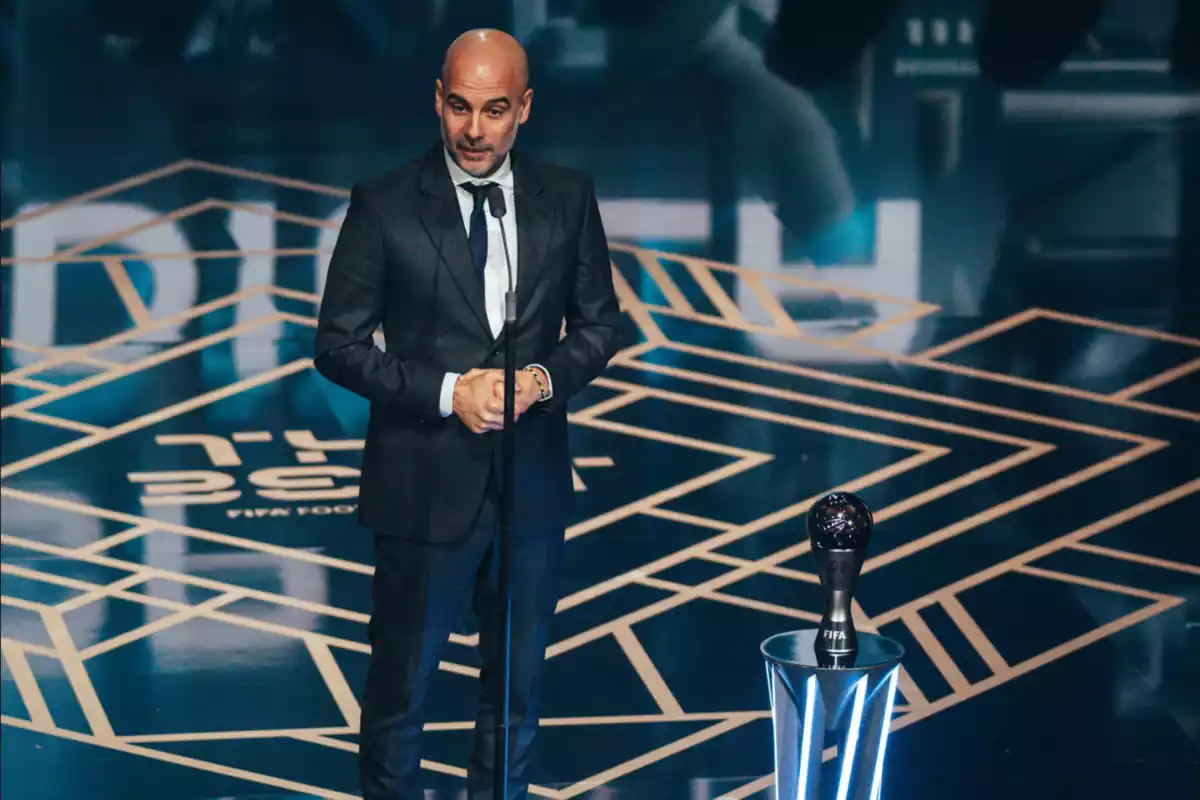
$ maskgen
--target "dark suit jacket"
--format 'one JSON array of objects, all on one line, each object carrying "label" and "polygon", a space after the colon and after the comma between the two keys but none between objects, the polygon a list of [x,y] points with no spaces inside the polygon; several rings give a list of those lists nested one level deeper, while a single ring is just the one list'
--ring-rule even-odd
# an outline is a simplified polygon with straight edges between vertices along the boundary
[{"label": "dark suit jacket", "polygon": [[[440,143],[423,156],[373,180],[356,185],[330,262],[315,339],[315,367],[323,376],[371,401],[360,483],[359,520],[370,529],[424,541],[449,542],[468,534],[501,448],[501,432],[473,434],[454,416],[440,417],[439,398],[444,374],[479,367],[503,368],[505,345],[492,336],[483,302],[483,286],[473,267],[461,214]],[[609,253],[591,178],[579,171],[535,162],[513,151],[514,201],[518,235],[516,369],[538,362],[551,374],[553,399],[535,405],[516,423],[513,534],[560,535],[568,523],[573,492],[566,417],[567,401],[601,372],[620,345],[619,308],[613,288]],[[372,335],[381,324],[386,348],[377,348]]]}]

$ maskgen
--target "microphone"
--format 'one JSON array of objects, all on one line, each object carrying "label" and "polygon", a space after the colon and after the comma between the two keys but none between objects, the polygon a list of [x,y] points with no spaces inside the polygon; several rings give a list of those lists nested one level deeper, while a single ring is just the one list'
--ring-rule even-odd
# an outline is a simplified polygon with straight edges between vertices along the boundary
[{"label": "microphone", "polygon": [[493,760],[495,765],[493,796],[502,799],[507,797],[509,768],[511,653],[511,587],[508,543],[510,539],[515,497],[514,465],[515,461],[515,370],[516,348],[516,301],[512,265],[503,217],[508,213],[502,188],[493,184],[486,192],[490,212],[499,222],[509,282],[508,290],[505,296],[505,319],[502,333],[496,344],[503,341],[505,346],[504,375],[504,421],[502,433],[502,476],[500,518],[499,592],[501,596],[499,625],[502,654],[502,713],[496,717]]},{"label": "microphone", "polygon": [[502,189],[499,185],[492,184],[486,191],[486,196],[489,204],[490,212],[497,219],[503,218],[507,212],[506,203]]},{"label": "microphone", "polygon": [[486,195],[491,215],[499,221],[508,279],[508,290],[505,297],[505,321],[515,324],[516,316],[516,303],[514,289],[513,271],[510,257],[506,231],[503,220],[507,212],[506,202],[501,186],[493,185],[486,190]]}]

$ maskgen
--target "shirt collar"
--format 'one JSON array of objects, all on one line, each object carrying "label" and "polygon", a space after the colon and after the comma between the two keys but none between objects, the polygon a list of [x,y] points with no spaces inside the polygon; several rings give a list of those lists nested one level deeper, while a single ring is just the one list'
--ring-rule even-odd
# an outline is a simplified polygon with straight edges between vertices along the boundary
[{"label": "shirt collar", "polygon": [[491,182],[512,190],[514,184],[511,160],[511,152],[506,155],[499,168],[490,176],[486,178],[478,178],[468,173],[455,163],[448,150],[443,147],[443,155],[453,184],[457,187],[466,182],[478,183]]}]

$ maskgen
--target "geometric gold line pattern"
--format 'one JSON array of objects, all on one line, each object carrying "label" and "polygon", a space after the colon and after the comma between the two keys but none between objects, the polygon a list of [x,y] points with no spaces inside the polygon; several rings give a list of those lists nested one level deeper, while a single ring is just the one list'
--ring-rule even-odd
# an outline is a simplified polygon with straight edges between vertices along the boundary
[{"label": "geometric gold line pattern", "polygon": [[[740,523],[670,508],[676,502],[772,462],[780,454],[626,422],[643,407],[689,410],[882,447],[899,455],[892,461],[841,483],[838,488],[859,492],[951,461],[985,445],[998,451],[996,459],[925,486],[874,511],[885,538],[889,522],[964,490],[1069,449],[1082,437],[1122,446],[1117,452],[902,542],[889,541],[864,564],[864,574],[881,570],[1161,451],[1172,443],[1139,433],[711,347],[671,337],[672,322],[799,340],[819,347],[1123,411],[1200,423],[1199,413],[1137,400],[1145,393],[1200,369],[1200,358],[1107,395],[964,367],[941,360],[956,351],[1035,320],[1051,320],[1200,348],[1200,340],[1043,309],[1030,309],[914,355],[887,353],[865,344],[875,333],[939,312],[937,307],[703,259],[614,243],[612,249],[632,256],[638,282],[655,286],[664,304],[646,303],[630,275],[614,264],[613,278],[622,307],[644,340],[622,352],[594,386],[608,395],[570,414],[574,427],[725,459],[719,466],[581,521],[567,530],[568,549],[620,521],[639,517],[672,522],[702,533],[697,540],[562,597],[557,610],[562,614],[634,585],[656,590],[662,598],[551,642],[546,655],[551,660],[610,637],[655,702],[657,713],[545,718],[544,728],[697,721],[703,728],[563,787],[533,787],[536,796],[570,798],[770,716],[766,708],[691,712],[653,657],[638,625],[691,603],[718,603],[772,616],[783,625],[818,621],[816,610],[768,602],[739,593],[742,582],[762,574],[812,587],[817,575],[795,564],[809,551],[806,538],[756,558],[730,554],[725,548],[784,524],[797,524],[817,496],[801,498]],[[238,610],[240,602],[252,601],[363,625],[362,612],[119,558],[112,554],[123,544],[146,537],[182,537],[346,574],[371,575],[371,565],[213,530],[108,509],[5,484],[3,498],[119,525],[107,536],[72,548],[2,531],[3,545],[119,572],[108,582],[74,579],[16,563],[0,563],[2,573],[74,593],[55,605],[4,595],[3,604],[41,619],[51,645],[3,637],[0,650],[28,717],[2,716],[2,724],[322,798],[350,797],[337,791],[157,749],[155,743],[286,738],[348,752],[357,745],[338,736],[356,733],[361,710],[336,654],[370,652],[365,638],[348,638],[255,618]],[[1087,540],[1200,491],[1199,476],[886,609],[853,608],[860,630],[903,624],[951,689],[935,699],[903,669],[893,727],[900,730],[1183,603],[1183,598],[1039,566],[1039,560],[1066,549],[1195,575],[1200,568],[1095,544]],[[88,673],[88,661],[192,620],[204,620],[299,640],[339,711],[339,724],[306,728],[148,734],[115,732]],[[79,436],[0,467],[4,481],[113,440],[311,368],[308,359],[296,359],[222,387],[105,427],[44,413],[40,408],[279,323],[313,326],[313,314],[276,311],[120,364],[100,357],[106,350],[252,299],[301,301],[315,308],[319,296],[281,286],[255,285],[163,318],[152,318],[133,285],[122,256],[106,256],[100,261],[133,326],[85,345],[60,349],[4,339],[0,344],[28,355],[32,362],[3,374],[3,382],[39,393],[3,407],[0,416],[53,427]],[[1149,604],[1020,662],[1007,659],[963,601],[966,591],[1012,573],[1137,597]],[[877,301],[893,311],[866,328],[836,337],[812,335],[777,302],[769,287],[782,282]],[[187,159],[1,222],[0,230],[192,170],[344,199],[346,189]],[[166,612],[146,624],[79,649],[66,623],[67,615],[110,597]],[[30,663],[30,655],[59,661],[87,720],[87,732],[61,728],[52,717]],[[926,614],[935,607],[944,611],[990,674],[971,682],[929,626]],[[97,259],[88,251],[126,235],[116,230],[42,259],[1,263],[24,269]],[[137,590],[153,580],[211,591],[215,595],[192,604]],[[144,228],[215,208],[255,210],[220,198],[207,198],[138,226]],[[75,362],[99,371],[63,387],[35,377],[43,371]],[[689,561],[721,568],[716,576],[689,585],[665,574]],[[578,471],[621,466],[608,456],[589,454],[576,457],[576,491],[593,491]],[[728,278],[743,283],[763,311],[753,321],[724,287]],[[766,774],[724,795],[732,800],[767,790],[774,777]],[[274,217],[293,224],[330,229],[326,221],[275,211]],[[468,730],[473,720],[429,722],[429,731]],[[713,311],[698,311],[681,285],[687,279]],[[449,775],[466,774],[458,765],[424,761],[423,768]],[[476,669],[447,660],[440,670],[475,677]],[[298,248],[254,254],[314,256],[319,250]],[[472,646],[476,637],[455,634],[452,643]],[[162,254],[202,260],[213,253]],[[736,371],[703,370],[701,364],[736,367]],[[828,411],[854,424],[825,422]],[[885,400],[903,401],[904,412],[886,406]],[[812,383],[811,393],[784,387]]]}]

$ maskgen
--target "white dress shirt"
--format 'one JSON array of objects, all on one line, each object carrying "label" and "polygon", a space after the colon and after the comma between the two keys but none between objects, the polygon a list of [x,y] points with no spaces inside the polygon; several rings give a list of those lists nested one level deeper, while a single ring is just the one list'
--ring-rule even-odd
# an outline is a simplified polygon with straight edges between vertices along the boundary
[{"label": "white dress shirt", "polygon": [[[504,243],[499,226],[504,223],[512,267],[512,284],[514,291],[517,285],[518,243],[511,155],[507,155],[494,174],[486,178],[475,178],[455,163],[448,152],[444,151],[445,161],[456,192],[465,230],[469,236],[471,215],[474,207],[474,196],[460,185],[467,182],[478,184],[489,182],[500,185],[508,211],[502,219],[496,219],[485,204],[484,214],[487,226],[488,244],[484,273],[484,299],[488,321],[494,337],[499,337],[503,328],[506,293],[509,287],[508,267],[503,250]],[[446,418],[453,413],[453,394],[455,383],[461,373],[447,373],[443,380],[440,397],[440,414]],[[553,394],[551,379],[547,370],[540,365],[529,365],[539,367],[548,379],[547,396]]]}]

